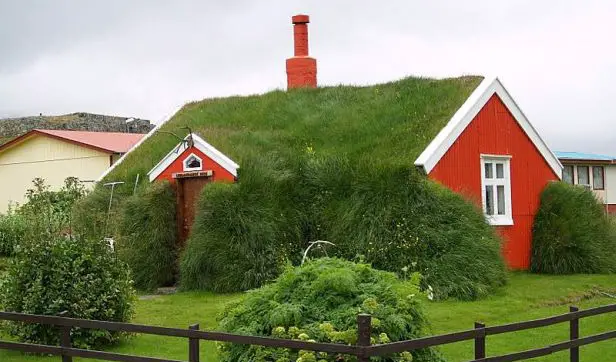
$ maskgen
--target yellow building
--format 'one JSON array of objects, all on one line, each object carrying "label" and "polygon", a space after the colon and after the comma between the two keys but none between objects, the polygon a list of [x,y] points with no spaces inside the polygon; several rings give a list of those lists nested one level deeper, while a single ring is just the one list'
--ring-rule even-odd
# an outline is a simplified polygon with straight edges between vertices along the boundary
[{"label": "yellow building", "polygon": [[60,188],[67,177],[76,177],[83,181],[86,185],[91,184],[118,159],[142,138],[143,134],[51,130],[33,130],[0,146],[0,213],[6,212],[11,203],[23,203],[26,190],[31,188],[33,179],[38,177],[44,179],[47,185],[54,189]]}]

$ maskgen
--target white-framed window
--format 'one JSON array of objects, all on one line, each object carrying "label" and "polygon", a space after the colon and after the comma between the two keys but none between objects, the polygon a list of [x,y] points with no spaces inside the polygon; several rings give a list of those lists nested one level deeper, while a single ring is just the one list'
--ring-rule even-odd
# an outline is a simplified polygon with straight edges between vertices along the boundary
[{"label": "white-framed window", "polygon": [[202,159],[193,153],[192,153],[184,159],[183,164],[183,171],[201,171],[203,167],[202,163]]},{"label": "white-framed window", "polygon": [[481,162],[482,198],[482,203],[484,214],[491,225],[513,225],[511,194],[511,185],[510,156],[502,155],[481,155]]}]

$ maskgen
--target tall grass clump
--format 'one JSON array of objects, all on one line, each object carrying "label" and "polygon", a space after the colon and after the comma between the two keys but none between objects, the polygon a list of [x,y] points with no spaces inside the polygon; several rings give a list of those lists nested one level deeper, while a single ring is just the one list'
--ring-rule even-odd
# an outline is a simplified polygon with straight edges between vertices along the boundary
[{"label": "tall grass clump", "polygon": [[318,196],[319,210],[319,236],[337,244],[329,252],[348,259],[362,258],[377,268],[402,274],[417,271],[424,275],[424,288],[432,287],[436,299],[453,298],[471,300],[485,296],[505,283],[505,267],[500,252],[500,241],[491,227],[487,225],[480,210],[460,196],[428,180],[413,169],[370,161],[353,164],[339,159],[316,162],[314,170],[308,167],[305,176],[312,183],[313,193]]},{"label": "tall grass clump", "polygon": [[616,272],[616,229],[606,213],[604,207],[591,191],[561,182],[554,182],[546,186],[541,195],[540,207],[535,217],[533,229],[531,268],[532,272],[551,274],[595,273],[611,273]]},{"label": "tall grass clump", "polygon": [[336,245],[327,249],[327,253],[348,259],[368,262],[377,268],[402,275],[418,271],[424,275],[424,287],[433,289],[435,298],[475,299],[486,295],[505,282],[505,268],[500,252],[500,243],[493,230],[486,224],[480,211],[457,195],[429,181],[412,169],[370,161],[352,162],[345,157],[323,158],[310,155],[293,163],[283,162],[273,166],[256,162],[241,170],[240,181],[232,185],[210,185],[205,188],[199,206],[200,213],[182,261],[182,283],[187,288],[208,289],[218,291],[237,291],[259,286],[278,275],[287,258],[295,263],[310,241],[327,240]]},{"label": "tall grass clump", "polygon": [[[368,264],[357,264],[336,258],[321,258],[309,262],[300,267],[288,267],[275,282],[246,294],[242,300],[226,307],[218,328],[226,332],[260,336],[351,345],[357,342],[357,314],[368,313],[372,315],[372,344],[379,344],[419,338],[427,332],[428,322],[422,310],[422,302],[427,299],[418,289],[419,275],[415,274],[406,282],[400,281],[394,274],[373,269]],[[221,344],[219,350],[221,362],[276,361],[353,361],[350,356],[235,344]],[[430,362],[443,361],[435,349],[423,349],[387,356],[377,357],[370,360],[385,362],[401,361]]]},{"label": "tall grass clump", "polygon": [[122,204],[117,217],[116,248],[119,257],[127,263],[131,269],[136,287],[143,290],[151,290],[157,287],[173,285],[177,272],[177,243],[176,200],[174,191],[168,182],[155,182],[141,192],[126,199]]},{"label": "tall grass clump", "polygon": [[246,163],[239,175],[242,181],[234,184],[226,183],[213,183],[204,188],[197,207],[198,212],[185,250],[181,260],[181,287],[188,289],[204,289],[222,292],[245,290],[258,287],[278,276],[288,259],[297,259],[300,248],[298,244],[302,239],[302,214],[296,203],[302,201],[295,198],[293,189],[299,182],[297,175],[290,170],[284,160],[279,157],[269,157]]}]

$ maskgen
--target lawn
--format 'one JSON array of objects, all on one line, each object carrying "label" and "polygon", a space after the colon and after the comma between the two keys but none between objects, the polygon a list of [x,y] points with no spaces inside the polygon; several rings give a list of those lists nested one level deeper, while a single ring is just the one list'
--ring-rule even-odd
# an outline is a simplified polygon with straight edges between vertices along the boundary
[{"label": "lawn", "polygon": [[[491,297],[475,302],[437,302],[426,304],[426,311],[432,323],[432,334],[439,334],[472,328],[475,321],[480,321],[490,325],[494,325],[544,317],[565,312],[571,304],[584,308],[616,303],[615,299],[601,293],[616,294],[616,277],[607,275],[590,276],[586,275],[570,276],[540,276],[523,273],[512,273],[510,277],[509,285]],[[239,298],[239,294],[227,295],[204,293],[181,293],[138,301],[135,323],[179,327],[185,327],[194,323],[200,323],[202,329],[213,329],[216,325],[216,317],[226,303]],[[534,330],[488,337],[487,342],[488,356],[534,348],[565,340],[568,335],[568,323]],[[187,343],[185,339],[138,335],[110,350],[117,352],[178,359],[187,359]],[[581,361],[616,361],[616,341],[612,340],[581,348]],[[595,317],[581,321],[581,335],[585,336],[613,329],[616,324],[616,314]],[[441,351],[449,361],[466,361],[472,359],[472,341],[442,346]],[[59,361],[58,357],[44,357],[26,356],[11,352],[0,352],[0,361],[31,362]],[[217,361],[213,343],[204,343],[202,350],[202,361]],[[565,354],[561,353],[537,359],[533,361],[562,361],[567,358]]]}]

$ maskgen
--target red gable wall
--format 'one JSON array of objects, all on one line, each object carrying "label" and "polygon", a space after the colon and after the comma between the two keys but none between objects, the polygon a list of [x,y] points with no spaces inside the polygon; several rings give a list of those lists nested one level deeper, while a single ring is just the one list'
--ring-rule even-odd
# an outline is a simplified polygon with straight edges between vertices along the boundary
[{"label": "red gable wall", "polygon": [[176,182],[173,178],[173,173],[178,173],[183,172],[183,161],[192,153],[202,159],[203,171],[209,170],[213,170],[212,181],[228,181],[232,182],[236,179],[233,175],[194,146],[187,149],[170,165],[155,179],[158,180],[167,180],[171,182]]},{"label": "red gable wall", "polygon": [[466,196],[473,200],[481,207],[482,199],[480,154],[510,155],[512,211],[514,226],[498,226],[497,229],[504,239],[503,254],[509,266],[514,269],[528,269],[530,265],[530,257],[533,219],[538,207],[540,194],[544,187],[550,181],[559,179],[497,95],[493,95],[487,103],[454,143],[430,173],[429,177]]}]

